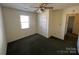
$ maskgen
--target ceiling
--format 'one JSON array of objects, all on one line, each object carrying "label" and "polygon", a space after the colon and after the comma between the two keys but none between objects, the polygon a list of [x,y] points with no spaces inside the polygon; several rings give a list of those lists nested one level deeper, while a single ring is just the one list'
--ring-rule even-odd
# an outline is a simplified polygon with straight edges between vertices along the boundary
[{"label": "ceiling", "polygon": [[[34,12],[36,10],[38,9],[34,7],[39,7],[40,4],[38,3],[1,3],[2,6],[6,7],[13,8],[25,11]],[[49,3],[48,6],[50,7],[54,7],[54,10],[67,8],[73,6],[79,5],[79,3]]]}]

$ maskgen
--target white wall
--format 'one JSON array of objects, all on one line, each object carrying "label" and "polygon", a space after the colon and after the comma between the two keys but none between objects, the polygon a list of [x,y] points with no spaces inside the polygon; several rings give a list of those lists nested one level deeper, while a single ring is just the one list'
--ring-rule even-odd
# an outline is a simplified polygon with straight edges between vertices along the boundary
[{"label": "white wall", "polygon": [[[6,30],[7,40],[9,42],[22,38],[33,34],[37,33],[36,19],[36,14],[28,12],[26,12],[14,9],[4,7],[3,9],[3,13],[4,17]],[[23,29],[25,30],[21,29],[20,20],[20,15],[29,15],[30,17],[30,28],[28,29]]]},{"label": "white wall", "polygon": [[64,35],[63,22],[63,18],[62,20],[63,14],[63,10],[55,10],[54,12],[53,10],[52,17],[52,26],[51,24],[52,33],[51,31],[52,36],[54,36],[60,39],[64,39]]},{"label": "white wall", "polygon": [[53,15],[53,9],[49,9],[49,20],[48,24],[49,22],[48,27],[49,28],[48,31],[49,31],[48,35],[49,37],[52,36],[53,30],[52,28],[54,28],[52,23],[54,22]]},{"label": "white wall", "polygon": [[38,33],[46,37],[48,37],[48,26],[49,14],[49,10],[45,10],[43,13],[39,13],[38,16]]},{"label": "white wall", "polygon": [[7,43],[6,45],[6,40],[5,37],[6,39],[5,34],[4,25],[3,21],[2,10],[1,5],[0,8],[0,55],[2,55],[6,54],[6,47]]},{"label": "white wall", "polygon": [[62,18],[63,16],[63,10],[59,10],[53,11],[52,9],[48,9],[42,13],[38,15],[38,32],[48,38],[48,37],[53,36],[55,36],[56,37],[64,40],[64,35],[63,22]]}]

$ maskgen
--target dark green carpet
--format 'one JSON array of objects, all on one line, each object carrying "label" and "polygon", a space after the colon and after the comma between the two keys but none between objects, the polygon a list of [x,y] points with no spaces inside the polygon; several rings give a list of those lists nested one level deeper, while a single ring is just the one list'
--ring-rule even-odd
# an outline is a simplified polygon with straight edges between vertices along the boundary
[{"label": "dark green carpet", "polygon": [[73,54],[77,54],[76,51],[76,46],[70,41],[64,42],[64,40],[61,40],[53,37],[47,38],[43,36],[38,34],[34,34],[34,35],[29,36],[16,41],[9,43],[8,44],[7,51],[7,55],[63,55],[63,54],[67,55],[65,54],[69,55]]}]

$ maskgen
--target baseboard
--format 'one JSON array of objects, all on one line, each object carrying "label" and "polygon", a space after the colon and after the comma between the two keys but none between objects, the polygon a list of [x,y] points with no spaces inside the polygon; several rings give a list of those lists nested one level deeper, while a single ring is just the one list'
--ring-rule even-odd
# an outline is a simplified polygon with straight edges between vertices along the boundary
[{"label": "baseboard", "polygon": [[49,38],[55,38],[53,39],[63,40],[54,36],[50,36]]},{"label": "baseboard", "polygon": [[[26,37],[28,37],[34,35],[42,35],[38,33],[34,33],[36,34],[32,34],[27,36],[21,37],[14,39],[13,40],[8,42],[9,43],[11,43],[17,41]],[[52,38],[60,40],[63,40],[54,36],[46,37],[43,35],[41,36],[44,36],[46,38]]]},{"label": "baseboard", "polygon": [[14,39],[10,41],[7,42],[10,43],[17,41],[26,37],[32,36],[33,35],[37,35],[39,33],[34,33],[36,34],[27,35],[29,36],[19,37]]},{"label": "baseboard", "polygon": [[43,36],[47,38],[50,38],[46,35],[44,35],[40,33],[36,33]]}]

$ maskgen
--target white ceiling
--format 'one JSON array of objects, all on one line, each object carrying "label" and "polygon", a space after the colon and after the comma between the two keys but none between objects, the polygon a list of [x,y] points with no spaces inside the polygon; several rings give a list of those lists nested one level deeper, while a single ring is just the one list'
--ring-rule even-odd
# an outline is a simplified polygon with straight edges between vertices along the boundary
[{"label": "white ceiling", "polygon": [[[5,7],[13,8],[21,10],[26,11],[34,12],[37,8],[33,8],[35,7],[39,7],[39,3],[2,3],[1,5]],[[54,10],[67,8],[72,6],[79,5],[79,3],[49,3],[48,6],[53,7],[54,7]]]}]

